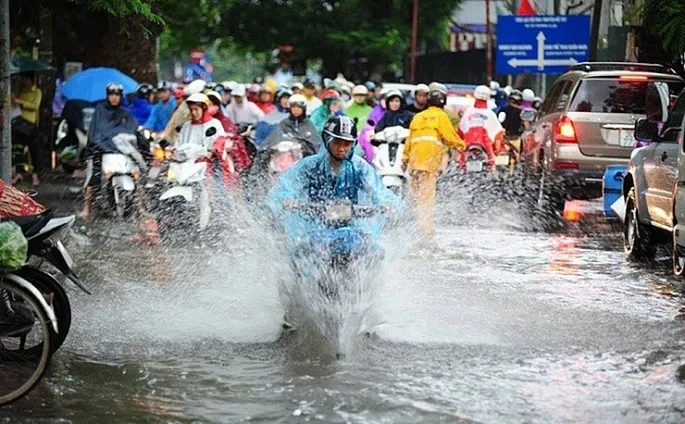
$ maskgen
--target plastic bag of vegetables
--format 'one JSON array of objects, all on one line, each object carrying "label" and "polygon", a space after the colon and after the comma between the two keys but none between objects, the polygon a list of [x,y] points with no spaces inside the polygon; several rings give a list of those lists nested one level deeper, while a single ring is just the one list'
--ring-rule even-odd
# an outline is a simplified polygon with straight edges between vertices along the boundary
[{"label": "plastic bag of vegetables", "polygon": [[13,222],[2,222],[0,225],[0,268],[8,270],[16,270],[20,268],[26,263],[27,257],[28,243],[19,225]]}]

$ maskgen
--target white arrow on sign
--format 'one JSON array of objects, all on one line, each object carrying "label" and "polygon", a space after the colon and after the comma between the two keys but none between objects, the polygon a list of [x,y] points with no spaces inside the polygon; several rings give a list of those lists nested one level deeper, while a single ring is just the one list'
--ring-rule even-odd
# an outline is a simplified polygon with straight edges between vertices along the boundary
[{"label": "white arrow on sign", "polygon": [[542,31],[540,31],[537,36],[537,59],[522,59],[512,58],[507,62],[511,67],[516,68],[519,66],[537,66],[538,70],[542,71],[545,67],[554,66],[570,66],[576,64],[576,60],[572,58],[564,59],[545,59],[544,54],[544,50],[546,37]]}]

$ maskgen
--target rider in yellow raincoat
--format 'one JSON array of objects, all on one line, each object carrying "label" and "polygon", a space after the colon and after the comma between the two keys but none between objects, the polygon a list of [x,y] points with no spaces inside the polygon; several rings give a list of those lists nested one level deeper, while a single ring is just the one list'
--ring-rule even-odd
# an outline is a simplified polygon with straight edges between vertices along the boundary
[{"label": "rider in yellow raincoat", "polygon": [[444,165],[444,161],[450,147],[462,152],[466,146],[455,130],[447,113],[443,110],[446,100],[447,89],[442,85],[429,92],[429,108],[415,116],[410,127],[410,134],[405,143],[403,158],[404,167],[408,167],[411,177],[410,189],[419,231],[425,242],[431,240],[435,232],[435,217],[437,178]]}]

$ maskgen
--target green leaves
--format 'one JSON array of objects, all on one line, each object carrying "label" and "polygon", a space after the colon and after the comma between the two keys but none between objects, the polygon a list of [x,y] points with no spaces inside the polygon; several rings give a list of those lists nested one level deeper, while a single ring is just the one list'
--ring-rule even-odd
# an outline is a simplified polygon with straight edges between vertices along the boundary
[{"label": "green leaves", "polygon": [[675,57],[682,55],[685,50],[685,3],[677,1],[667,0],[647,0],[637,11],[638,16],[642,17],[644,27],[653,35],[661,39],[664,49]]}]

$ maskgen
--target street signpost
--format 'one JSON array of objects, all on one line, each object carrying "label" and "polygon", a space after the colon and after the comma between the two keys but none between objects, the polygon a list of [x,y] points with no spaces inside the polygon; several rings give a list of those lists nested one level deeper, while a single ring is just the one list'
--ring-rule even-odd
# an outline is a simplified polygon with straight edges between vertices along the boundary
[{"label": "street signpost", "polygon": [[519,74],[524,73],[547,74],[561,74],[570,66],[576,63],[588,60],[590,36],[590,15],[548,15],[546,16],[498,16],[497,37],[496,73],[501,74]]}]

